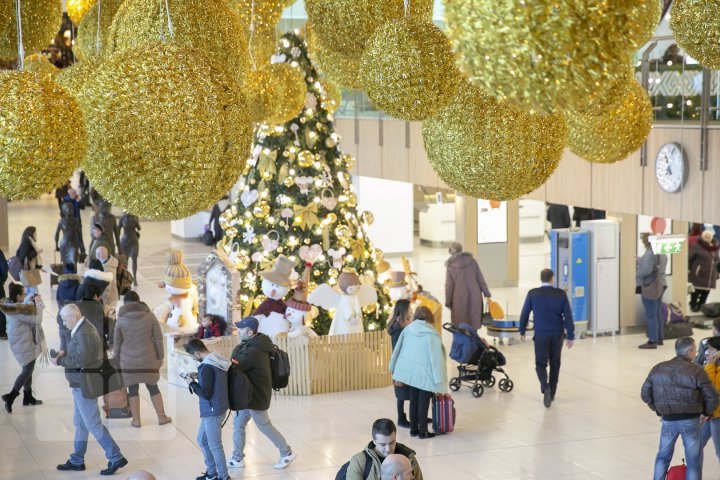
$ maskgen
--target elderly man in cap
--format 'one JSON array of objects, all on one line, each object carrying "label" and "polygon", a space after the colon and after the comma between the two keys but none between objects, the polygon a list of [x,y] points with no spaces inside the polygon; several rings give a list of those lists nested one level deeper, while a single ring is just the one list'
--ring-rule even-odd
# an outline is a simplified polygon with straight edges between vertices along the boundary
[{"label": "elderly man in cap", "polygon": [[234,447],[232,458],[227,462],[230,468],[244,468],[244,450],[246,434],[246,427],[250,420],[254,420],[257,427],[278,449],[280,453],[279,461],[273,466],[277,469],[285,469],[297,456],[292,450],[283,436],[271,423],[268,412],[272,395],[272,376],[270,364],[270,356],[274,349],[274,345],[268,336],[258,332],[259,322],[255,317],[247,317],[236,323],[241,342],[233,351],[231,361],[239,366],[240,370],[246,374],[253,386],[252,396],[248,409],[236,412],[234,423],[233,443]]}]

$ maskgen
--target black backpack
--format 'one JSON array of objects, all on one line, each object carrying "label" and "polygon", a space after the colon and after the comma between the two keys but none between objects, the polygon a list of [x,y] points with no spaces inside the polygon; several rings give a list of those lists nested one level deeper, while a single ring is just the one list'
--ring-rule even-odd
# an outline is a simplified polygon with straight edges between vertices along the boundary
[{"label": "black backpack", "polygon": [[272,388],[277,391],[287,387],[289,383],[290,367],[289,357],[287,353],[276,346],[274,346],[274,351],[270,355],[270,359],[272,382]]},{"label": "black backpack", "polygon": [[247,375],[242,371],[238,365],[232,363],[228,371],[228,383],[229,405],[231,411],[238,411],[247,409],[249,407],[253,391],[253,386]]},{"label": "black backpack", "polygon": [[[366,451],[363,451],[366,460],[365,467],[363,473],[363,479],[367,480],[369,478],[371,469],[373,464],[372,460]],[[336,475],[335,480],[345,480],[347,477],[347,471],[349,467],[350,462],[346,462],[341,468]]]}]

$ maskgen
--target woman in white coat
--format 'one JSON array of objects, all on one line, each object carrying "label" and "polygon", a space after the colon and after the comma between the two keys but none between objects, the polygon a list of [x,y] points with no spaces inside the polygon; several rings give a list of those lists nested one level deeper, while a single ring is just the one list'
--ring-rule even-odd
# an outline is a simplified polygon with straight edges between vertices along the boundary
[{"label": "woman in white coat", "polygon": [[23,369],[15,381],[13,388],[9,393],[2,396],[6,411],[11,414],[13,401],[19,396],[20,389],[23,388],[23,405],[41,405],[42,401],[34,398],[31,386],[33,373],[36,361],[46,350],[44,334],[41,327],[44,305],[39,295],[33,294],[26,295],[26,289],[19,284],[11,283],[9,287],[9,295],[7,300],[0,304],[0,310],[6,315],[8,339],[12,353]]}]

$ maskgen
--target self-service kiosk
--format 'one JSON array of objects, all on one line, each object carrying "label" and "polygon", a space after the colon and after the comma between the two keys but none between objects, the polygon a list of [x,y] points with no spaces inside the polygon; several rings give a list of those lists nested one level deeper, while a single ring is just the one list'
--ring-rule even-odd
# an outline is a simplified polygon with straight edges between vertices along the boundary
[{"label": "self-service kiosk", "polygon": [[567,293],[572,310],[575,323],[575,330],[576,336],[582,336],[588,329],[589,314],[590,274],[590,232],[560,229],[551,231],[551,267],[555,274],[555,287],[562,289]]}]

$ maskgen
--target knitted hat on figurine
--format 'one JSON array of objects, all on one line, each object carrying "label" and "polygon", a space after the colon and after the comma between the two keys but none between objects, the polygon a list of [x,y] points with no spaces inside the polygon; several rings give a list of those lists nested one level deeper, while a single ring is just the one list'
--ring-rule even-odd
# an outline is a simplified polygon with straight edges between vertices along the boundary
[{"label": "knitted hat on figurine", "polygon": [[406,276],[405,272],[395,271],[391,273],[390,282],[388,286],[391,288],[395,288],[404,287],[409,284],[405,281]]},{"label": "knitted hat on figurine", "polygon": [[192,287],[192,278],[189,270],[183,262],[183,255],[181,251],[172,249],[166,257],[167,266],[164,273],[163,281],[167,290],[172,294],[179,294],[186,293]]},{"label": "knitted hat on figurine", "polygon": [[291,283],[291,275],[295,265],[293,261],[283,255],[278,256],[278,257],[273,265],[271,270],[260,272],[260,275],[265,279],[277,285],[285,287],[290,287]]}]

